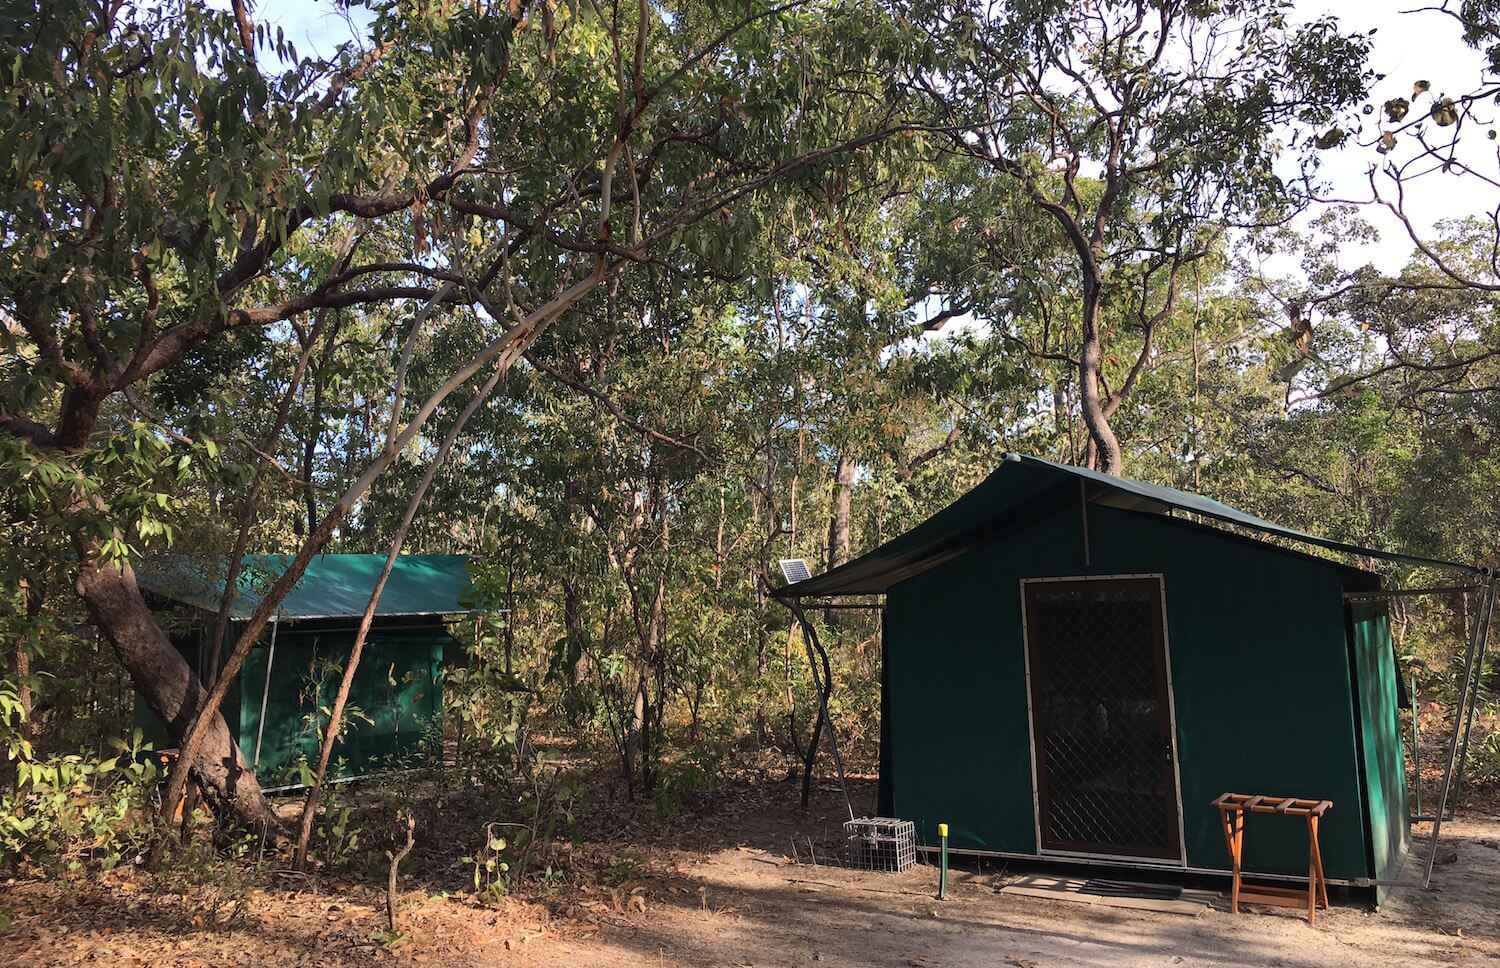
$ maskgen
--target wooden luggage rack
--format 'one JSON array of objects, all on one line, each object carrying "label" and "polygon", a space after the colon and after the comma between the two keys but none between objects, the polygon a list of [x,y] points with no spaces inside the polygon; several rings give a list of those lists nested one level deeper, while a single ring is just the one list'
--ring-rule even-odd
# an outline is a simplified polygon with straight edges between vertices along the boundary
[{"label": "wooden luggage rack", "polygon": [[[1314,923],[1316,908],[1328,908],[1327,891],[1319,843],[1319,821],[1333,805],[1332,801],[1286,797],[1224,793],[1212,802],[1219,812],[1232,864],[1231,911],[1238,914],[1240,902],[1307,908],[1309,923]],[[1246,813],[1278,814],[1306,818],[1309,840],[1309,872],[1307,891],[1289,887],[1254,885],[1242,890],[1242,860]]]}]

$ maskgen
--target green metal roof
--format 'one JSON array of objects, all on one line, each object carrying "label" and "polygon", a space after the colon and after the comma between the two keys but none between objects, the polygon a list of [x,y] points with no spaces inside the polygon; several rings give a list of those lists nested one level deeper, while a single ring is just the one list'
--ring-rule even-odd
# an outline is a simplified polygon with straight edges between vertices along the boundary
[{"label": "green metal roof", "polygon": [[[303,575],[282,602],[277,614],[282,620],[356,618],[362,615],[386,558],[385,554],[326,554],[313,557]],[[464,614],[478,609],[458,600],[469,582],[468,555],[402,555],[397,558],[378,603],[376,616],[410,616]],[[227,564],[223,559],[174,556],[143,565],[138,576],[141,586],[162,597],[210,611],[219,610]],[[292,555],[246,555],[236,585],[240,588],[231,606],[231,618],[247,619],[259,604],[263,594],[291,563]]]},{"label": "green metal roof", "polygon": [[982,543],[1026,526],[1035,514],[1055,507],[1059,500],[1086,500],[1090,503],[1157,514],[1180,510],[1286,540],[1344,553],[1401,562],[1487,573],[1479,566],[1362,547],[1281,526],[1203,496],[1024,455],[1006,453],[1004,462],[976,487],[922,523],[864,555],[818,576],[774,590],[777,597],[880,594],[899,582],[959,556]]}]

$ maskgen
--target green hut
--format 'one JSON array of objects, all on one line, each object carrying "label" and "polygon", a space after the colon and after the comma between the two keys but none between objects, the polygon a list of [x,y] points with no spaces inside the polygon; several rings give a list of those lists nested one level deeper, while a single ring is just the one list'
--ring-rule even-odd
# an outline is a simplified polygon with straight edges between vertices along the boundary
[{"label": "green hut", "polygon": [[[268,788],[299,784],[298,762],[317,762],[319,728],[334,697],[363,612],[386,558],[375,554],[332,554],[315,556],[253,648],[221,709],[242,753]],[[361,775],[411,763],[422,749],[422,741],[442,709],[442,668],[462,658],[461,647],[448,632],[445,621],[475,610],[459,600],[469,581],[466,555],[405,555],[398,557],[384,589],[352,686],[345,717],[349,730],[335,750],[337,776]],[[173,642],[201,678],[207,670],[215,618],[222,595],[223,577],[213,578],[207,562],[177,558],[141,575],[140,582],[155,606],[177,613],[165,622]],[[223,651],[227,653],[267,587],[289,566],[291,555],[246,555]],[[145,702],[136,702],[136,718],[148,736],[165,742],[166,731]]]},{"label": "green hut", "polygon": [[[1367,887],[1395,877],[1410,841],[1398,670],[1378,575],[1290,548],[1290,542],[1372,557],[1422,561],[1295,532],[1197,495],[1011,454],[982,484],[914,529],[839,568],[777,590],[782,599],[884,595],[879,813],[915,822],[920,842],[934,845],[938,823],[948,823],[952,847],[978,855],[1226,873],[1230,862],[1213,799],[1226,792],[1332,799],[1320,838],[1328,882]],[[1244,844],[1246,870],[1306,878],[1309,854],[1305,826],[1283,818],[1254,818]]]}]

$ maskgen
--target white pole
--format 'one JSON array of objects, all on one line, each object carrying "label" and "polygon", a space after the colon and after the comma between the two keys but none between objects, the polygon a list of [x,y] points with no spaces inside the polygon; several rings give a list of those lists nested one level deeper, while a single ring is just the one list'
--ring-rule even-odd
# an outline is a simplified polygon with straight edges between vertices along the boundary
[{"label": "white pole", "polygon": [[273,615],[271,625],[271,634],[262,697],[257,725],[257,734],[252,766],[252,770],[257,769],[261,752],[263,732],[269,692],[277,631],[279,623],[279,615]]}]

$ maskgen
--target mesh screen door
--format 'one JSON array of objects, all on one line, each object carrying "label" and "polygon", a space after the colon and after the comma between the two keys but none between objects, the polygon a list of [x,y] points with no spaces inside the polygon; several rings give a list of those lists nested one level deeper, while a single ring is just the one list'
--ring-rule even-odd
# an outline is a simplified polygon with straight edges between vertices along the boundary
[{"label": "mesh screen door", "polygon": [[1179,858],[1178,810],[1167,681],[1161,582],[1156,578],[1029,581],[1023,584],[1037,776],[1038,813],[1042,848],[1128,857]]}]

